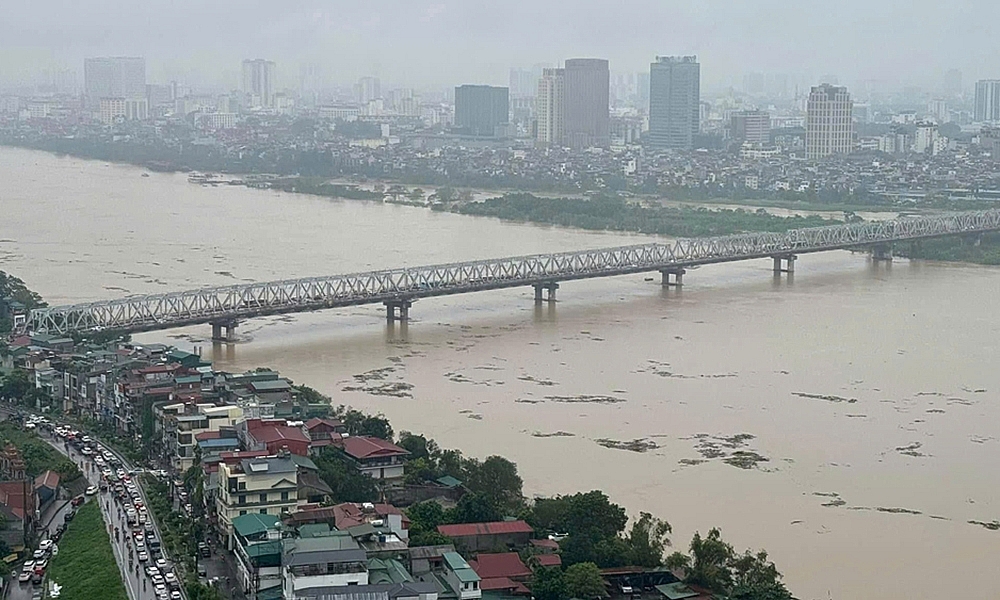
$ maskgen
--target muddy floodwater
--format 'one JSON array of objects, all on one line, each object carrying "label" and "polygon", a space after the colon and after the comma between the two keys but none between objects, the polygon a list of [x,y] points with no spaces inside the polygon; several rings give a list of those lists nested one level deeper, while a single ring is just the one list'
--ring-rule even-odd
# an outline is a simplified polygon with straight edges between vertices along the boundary
[{"label": "muddy floodwater", "polygon": [[[875,266],[862,254],[834,252],[800,257],[793,280],[772,277],[769,260],[709,266],[687,272],[683,291],[665,290],[643,275],[562,284],[557,303],[534,306],[529,288],[417,301],[408,325],[387,327],[381,307],[363,307],[253,320],[239,326],[239,344],[212,347],[207,326],[143,334],[136,339],[199,347],[220,369],[239,370],[268,365],[345,403],[387,415],[397,430],[420,431],[471,455],[502,454],[518,462],[528,494],[555,494],[600,488],[634,514],[645,509],[673,523],[675,545],[685,545],[694,531],[717,526],[737,548],[766,547],[798,598],[946,598],[958,585],[969,598],[1000,598],[1000,402],[1000,268],[901,261]],[[405,207],[189,184],[184,175],[142,174],[135,168],[0,148],[0,269],[19,275],[54,304],[210,285],[643,242],[650,238],[511,224]]]}]

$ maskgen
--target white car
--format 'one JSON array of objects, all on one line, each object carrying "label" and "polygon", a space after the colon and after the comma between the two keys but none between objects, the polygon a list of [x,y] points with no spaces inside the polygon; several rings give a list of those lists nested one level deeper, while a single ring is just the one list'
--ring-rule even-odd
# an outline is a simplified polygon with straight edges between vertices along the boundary
[{"label": "white car", "polygon": [[43,539],[39,544],[39,549],[48,552],[54,543],[51,539]]},{"label": "white car", "polygon": [[98,487],[94,485],[90,485],[85,491],[85,495],[92,496],[98,493]]},{"label": "white car", "polygon": [[148,554],[144,551],[140,551],[139,553],[138,551],[138,558],[139,562],[147,562],[149,558]]}]

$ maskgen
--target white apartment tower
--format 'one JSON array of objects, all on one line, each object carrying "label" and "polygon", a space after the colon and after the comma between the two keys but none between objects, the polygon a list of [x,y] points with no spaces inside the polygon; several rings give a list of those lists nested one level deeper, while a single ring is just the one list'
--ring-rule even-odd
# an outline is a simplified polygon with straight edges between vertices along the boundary
[{"label": "white apartment tower", "polygon": [[536,98],[537,130],[537,141],[546,145],[563,145],[565,116],[565,86],[564,69],[558,68],[547,68],[542,71],[542,76],[539,80]]},{"label": "white apartment tower", "polygon": [[1000,80],[981,80],[976,83],[975,93],[974,116],[974,121],[982,123],[993,123],[1000,122]]},{"label": "white apartment tower", "polygon": [[812,87],[807,103],[806,130],[806,158],[814,159],[836,154],[847,154],[851,152],[853,143],[852,99],[846,88],[828,84]]},{"label": "white apartment tower", "polygon": [[242,64],[242,90],[249,98],[249,106],[269,108],[274,106],[275,62],[259,59],[253,60],[244,60]]}]

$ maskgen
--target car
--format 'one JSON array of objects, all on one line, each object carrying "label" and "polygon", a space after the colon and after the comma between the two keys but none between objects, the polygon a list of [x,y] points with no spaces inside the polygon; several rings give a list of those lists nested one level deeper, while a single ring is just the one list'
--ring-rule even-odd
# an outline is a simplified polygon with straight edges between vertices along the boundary
[{"label": "car", "polygon": [[32,576],[31,580],[33,585],[39,585],[42,583],[43,579],[43,575],[40,573],[36,571]]},{"label": "car", "polygon": [[160,558],[156,560],[156,567],[162,571],[166,570],[167,566],[166,560],[162,558]]},{"label": "car", "polygon": [[133,536],[137,542],[139,542],[143,541],[144,537],[144,533],[140,530],[136,530],[135,532],[134,530]]},{"label": "car", "polygon": [[29,573],[31,573],[34,569],[34,561],[28,561],[23,564],[22,572]]},{"label": "car", "polygon": [[147,576],[152,577],[155,575],[158,575],[159,571],[158,571],[157,567],[150,565],[145,568],[145,573],[146,571]]},{"label": "car", "polygon": [[32,558],[36,560],[42,559],[45,555],[45,551],[40,549],[34,551]]},{"label": "car", "polygon": [[71,510],[64,515],[64,523],[68,523],[68,522],[72,521],[75,516],[75,511]]},{"label": "car", "polygon": [[208,574],[204,566],[199,564],[197,567],[197,573],[200,577],[204,577]]},{"label": "car", "polygon": [[85,490],[85,495],[90,496],[97,494],[99,490],[98,486],[92,485]]},{"label": "car", "polygon": [[44,572],[48,565],[47,559],[43,559],[36,562],[34,566],[34,570],[37,574],[37,572]]},{"label": "car", "polygon": [[81,505],[85,502],[85,497],[81,495],[76,497],[72,499],[71,504],[72,507],[77,507]]},{"label": "car", "polygon": [[157,574],[151,576],[151,579],[155,587],[159,587],[164,585],[165,581],[163,577],[157,573]]},{"label": "car", "polygon": [[171,592],[170,596],[170,600],[181,600],[182,597],[179,591],[175,590]]},{"label": "car", "polygon": [[143,551],[139,551],[138,554],[137,559],[138,557],[139,562],[146,562],[150,559],[147,553]]},{"label": "car", "polygon": [[51,539],[43,539],[39,544],[39,549],[47,552],[52,548],[53,542]]},{"label": "car", "polygon": [[136,551],[146,552],[146,547],[144,542],[142,541],[137,540],[135,544],[135,547]]},{"label": "car", "polygon": [[25,583],[29,581],[33,575],[33,572],[29,571],[23,571],[19,574],[18,579],[18,583]]},{"label": "car", "polygon": [[172,588],[178,585],[179,582],[176,576],[173,572],[167,571],[164,575],[165,582]]}]

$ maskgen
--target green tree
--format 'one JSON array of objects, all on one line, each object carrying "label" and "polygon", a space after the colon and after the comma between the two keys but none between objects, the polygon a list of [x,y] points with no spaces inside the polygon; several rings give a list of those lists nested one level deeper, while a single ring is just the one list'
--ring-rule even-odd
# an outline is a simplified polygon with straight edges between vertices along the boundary
[{"label": "green tree", "polygon": [[318,468],[320,478],[330,486],[333,491],[333,499],[337,502],[375,502],[380,498],[376,482],[370,477],[362,474],[346,463],[344,457],[335,449],[327,446],[315,461]]},{"label": "green tree", "polygon": [[425,436],[412,433],[408,431],[402,431],[400,434],[398,445],[410,452],[410,459],[429,459],[440,450],[434,440],[428,440]]},{"label": "green tree", "polygon": [[455,508],[447,511],[447,521],[453,523],[465,523],[492,522],[500,520],[502,516],[497,510],[494,504],[487,496],[477,493],[467,493],[461,497]]},{"label": "green tree", "polygon": [[568,567],[563,575],[566,589],[570,597],[584,599],[602,598],[608,596],[603,578],[597,565],[589,562],[573,564]]},{"label": "green tree", "polygon": [[426,481],[436,479],[438,471],[433,461],[427,458],[418,458],[415,460],[411,460],[406,463],[404,467],[405,477],[405,483],[414,485],[420,484]]},{"label": "green tree", "polygon": [[450,187],[443,187],[438,189],[436,193],[438,201],[448,203],[452,202],[455,198],[455,190]]},{"label": "green tree", "polygon": [[409,535],[408,547],[412,547],[442,545],[452,544],[454,540],[436,531],[426,531]]},{"label": "green tree", "polygon": [[516,511],[523,503],[522,487],[523,483],[514,463],[500,456],[491,456],[481,463],[472,459],[468,460],[467,468],[466,486],[473,492],[484,495],[498,511]]},{"label": "green tree", "polygon": [[13,399],[23,401],[28,393],[34,386],[27,370],[16,368],[3,378],[2,385],[0,388],[0,396],[9,399]]},{"label": "green tree", "polygon": [[335,414],[343,423],[347,429],[349,434],[356,436],[369,436],[391,441],[394,433],[392,428],[387,418],[382,414],[371,416],[354,409],[348,409],[345,411],[339,411]]},{"label": "green tree", "polygon": [[633,524],[628,536],[628,542],[631,547],[632,559],[632,564],[651,568],[661,566],[665,549],[671,544],[667,535],[673,531],[669,523],[653,517],[650,513],[642,512],[639,518]]},{"label": "green tree", "polygon": [[756,555],[748,551],[730,561],[733,575],[733,586],[729,596],[735,600],[792,600],[792,595],[781,581],[782,576],[778,571],[773,562],[769,561],[766,551],[761,550]]},{"label": "green tree", "polygon": [[732,546],[722,540],[720,530],[712,528],[704,539],[697,531],[693,537],[690,547],[690,566],[685,581],[708,589],[716,593],[725,594],[732,588],[733,579],[729,566],[734,557],[734,552]]},{"label": "green tree", "polygon": [[557,568],[540,567],[534,570],[531,588],[532,596],[537,600],[566,600],[569,596],[566,584],[561,570]]},{"label": "green tree", "polygon": [[424,191],[420,188],[413,188],[408,194],[409,199],[413,202],[422,202],[424,198]]},{"label": "green tree", "polygon": [[426,501],[413,504],[406,509],[406,513],[410,520],[410,527],[411,537],[413,533],[432,532],[436,531],[437,526],[446,521],[446,512],[439,502],[430,501]]}]

